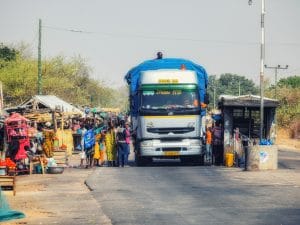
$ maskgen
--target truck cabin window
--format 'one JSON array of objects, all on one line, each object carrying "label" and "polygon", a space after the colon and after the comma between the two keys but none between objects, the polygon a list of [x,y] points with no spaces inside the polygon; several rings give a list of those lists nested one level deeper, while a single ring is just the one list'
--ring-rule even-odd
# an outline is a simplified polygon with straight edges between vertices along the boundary
[{"label": "truck cabin window", "polygon": [[141,94],[141,105],[142,109],[192,109],[199,108],[199,96],[197,91],[195,90],[144,90]]}]

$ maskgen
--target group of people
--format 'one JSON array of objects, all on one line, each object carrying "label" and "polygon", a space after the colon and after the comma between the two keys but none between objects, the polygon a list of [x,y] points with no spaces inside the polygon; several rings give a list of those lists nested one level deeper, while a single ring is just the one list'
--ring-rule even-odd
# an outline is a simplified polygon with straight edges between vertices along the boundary
[{"label": "group of people", "polygon": [[[116,123],[112,120],[108,120],[107,124],[96,122],[88,122],[82,123],[74,127],[74,132],[80,136],[81,140],[80,144],[76,146],[76,149],[81,151],[80,154],[80,166],[88,168],[88,167],[99,166],[122,167],[128,167],[128,159],[130,152],[130,127],[128,122],[120,123]],[[84,162],[86,163],[84,166]]]}]

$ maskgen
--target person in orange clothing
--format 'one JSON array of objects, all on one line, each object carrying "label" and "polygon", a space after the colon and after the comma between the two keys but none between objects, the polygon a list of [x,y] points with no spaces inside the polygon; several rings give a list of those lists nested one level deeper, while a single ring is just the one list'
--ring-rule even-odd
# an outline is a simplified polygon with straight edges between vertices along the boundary
[{"label": "person in orange clothing", "polygon": [[99,141],[100,158],[100,166],[104,166],[105,162],[106,147],[105,144],[105,134],[103,133]]},{"label": "person in orange clothing", "polygon": [[205,161],[211,164],[212,162],[212,145],[211,147],[212,141],[212,132],[211,127],[208,127],[206,131],[206,153],[205,155],[206,159]]}]

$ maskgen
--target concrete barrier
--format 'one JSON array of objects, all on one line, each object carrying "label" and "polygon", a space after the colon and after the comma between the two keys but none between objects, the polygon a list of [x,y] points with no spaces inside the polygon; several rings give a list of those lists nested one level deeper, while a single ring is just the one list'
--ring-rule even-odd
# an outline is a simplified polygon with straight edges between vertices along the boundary
[{"label": "concrete barrier", "polygon": [[278,150],[277,145],[257,145],[253,146],[249,146],[248,149],[247,170],[274,170],[278,168]]}]

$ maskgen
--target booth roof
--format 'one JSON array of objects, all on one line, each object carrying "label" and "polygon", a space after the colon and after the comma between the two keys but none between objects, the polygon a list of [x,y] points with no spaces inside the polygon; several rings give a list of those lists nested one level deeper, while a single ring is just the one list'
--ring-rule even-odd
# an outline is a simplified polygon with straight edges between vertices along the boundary
[{"label": "booth roof", "polygon": [[[251,107],[260,107],[260,103],[261,97],[256,95],[244,95],[240,96],[224,95],[220,95],[219,100],[219,105],[220,107],[225,106],[232,106]],[[264,107],[272,107],[276,108],[277,107],[279,103],[278,100],[273,99],[264,97]]]}]

